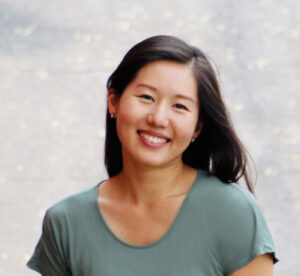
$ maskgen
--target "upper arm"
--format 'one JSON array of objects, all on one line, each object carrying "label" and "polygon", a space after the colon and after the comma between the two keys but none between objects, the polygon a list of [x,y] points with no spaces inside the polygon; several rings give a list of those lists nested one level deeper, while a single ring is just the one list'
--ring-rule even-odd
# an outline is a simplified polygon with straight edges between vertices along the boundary
[{"label": "upper arm", "polygon": [[33,255],[27,264],[30,268],[44,275],[56,275],[63,276],[70,275],[66,264],[64,251],[62,243],[63,245],[61,234],[61,223],[57,223],[56,214],[50,213],[48,210],[44,218],[43,225],[42,234],[40,239],[36,247],[35,251]]},{"label": "upper arm", "polygon": [[238,270],[228,276],[273,276],[273,259],[271,255],[269,254],[265,254],[257,257],[251,262],[247,265]]},{"label": "upper arm", "polygon": [[[250,269],[252,268],[252,261],[254,264],[254,268],[256,268],[257,264],[261,264],[261,260],[265,258],[260,256],[268,256],[267,259],[271,258],[271,264],[275,263],[278,260],[276,256],[273,240],[264,217],[253,196],[245,192],[241,188],[231,189],[231,193],[225,197],[220,199],[221,206],[218,206],[217,211],[219,212],[218,219],[214,228],[216,244],[216,250],[225,275],[232,275],[236,276],[235,272],[246,267],[251,264]],[[270,275],[268,274],[257,274],[240,274],[243,275]]]}]

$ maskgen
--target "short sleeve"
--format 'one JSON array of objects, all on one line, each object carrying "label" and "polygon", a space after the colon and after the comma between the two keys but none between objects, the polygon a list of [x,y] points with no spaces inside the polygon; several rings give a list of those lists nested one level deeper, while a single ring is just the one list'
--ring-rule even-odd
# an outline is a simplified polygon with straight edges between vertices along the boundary
[{"label": "short sleeve", "polygon": [[230,189],[232,189],[231,194],[227,199],[221,201],[223,206],[219,206],[221,209],[219,214],[218,223],[216,226],[215,233],[217,236],[217,251],[222,264],[225,275],[229,275],[235,271],[247,265],[258,256],[269,253],[273,256],[274,264],[278,261],[273,240],[267,224],[261,210],[258,205],[255,198],[251,193],[235,184],[232,184]]},{"label": "short sleeve", "polygon": [[60,232],[61,224],[57,220],[57,218],[53,212],[47,211],[43,221],[42,235],[41,236],[36,247],[33,255],[30,259],[27,264],[28,267],[38,272],[42,275],[49,276],[62,276],[71,275],[67,267],[64,255],[64,248]]}]

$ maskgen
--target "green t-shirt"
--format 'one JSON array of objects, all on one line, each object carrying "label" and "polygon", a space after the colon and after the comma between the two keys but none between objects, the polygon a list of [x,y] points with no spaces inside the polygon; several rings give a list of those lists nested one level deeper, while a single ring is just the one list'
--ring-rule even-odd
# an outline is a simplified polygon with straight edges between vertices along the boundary
[{"label": "green t-shirt", "polygon": [[266,223],[254,197],[245,189],[235,184],[225,184],[216,178],[200,170],[197,177],[172,225],[162,238],[151,244],[143,246],[131,245],[119,239],[110,229],[104,220],[97,202],[98,188],[101,183],[88,190],[64,199],[48,209],[44,218],[42,234],[34,253],[27,265],[43,275],[50,276],[70,275],[77,276],[199,276],[219,276],[228,275],[251,262],[256,256],[266,253],[273,253],[274,263],[278,260],[275,254],[274,244]]}]

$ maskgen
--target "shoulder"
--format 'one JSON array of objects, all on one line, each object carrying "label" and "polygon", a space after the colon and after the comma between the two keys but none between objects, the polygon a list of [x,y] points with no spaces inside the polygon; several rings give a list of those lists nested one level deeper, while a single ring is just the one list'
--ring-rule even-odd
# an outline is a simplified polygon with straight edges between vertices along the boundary
[{"label": "shoulder", "polygon": [[214,205],[216,209],[221,208],[234,208],[238,207],[248,209],[257,208],[257,202],[254,196],[250,191],[243,187],[235,183],[225,183],[218,179],[218,178],[203,171],[199,171],[197,181],[198,190],[198,194],[204,196],[209,204]]},{"label": "shoulder", "polygon": [[215,238],[226,239],[230,236],[234,235],[241,236],[247,235],[251,236],[258,225],[262,232],[264,228],[267,229],[267,226],[260,208],[253,194],[245,188],[237,184],[233,183],[228,184],[221,181],[216,177],[205,174],[203,176],[198,178],[197,201],[206,212],[207,221],[211,226],[215,234]]},{"label": "shoulder", "polygon": [[61,200],[54,204],[49,208],[47,210],[44,219],[46,223],[51,221],[52,222],[61,223],[69,221],[78,217],[84,218],[85,213],[90,213],[90,209],[95,207],[93,203],[95,203],[97,196],[97,189],[98,185],[75,194],[69,196]]},{"label": "shoulder", "polygon": [[256,199],[252,193],[245,188],[237,184],[233,183],[228,184],[218,181],[218,185],[216,183],[212,189],[212,194],[213,200],[211,201],[213,205],[211,208],[214,210],[214,216],[216,219],[217,229],[221,229],[226,230],[232,234],[233,233],[239,232],[239,229],[243,228],[250,232],[254,227],[257,220],[263,219],[262,212],[258,204]]},{"label": "shoulder", "polygon": [[198,196],[200,196],[204,203],[202,206],[206,212],[207,223],[209,226],[212,243],[225,271],[227,275],[251,262],[256,256],[268,253],[272,253],[276,262],[274,243],[270,232],[261,210],[253,194],[245,188],[234,183],[228,184],[222,182],[215,177],[204,174],[198,181]]}]

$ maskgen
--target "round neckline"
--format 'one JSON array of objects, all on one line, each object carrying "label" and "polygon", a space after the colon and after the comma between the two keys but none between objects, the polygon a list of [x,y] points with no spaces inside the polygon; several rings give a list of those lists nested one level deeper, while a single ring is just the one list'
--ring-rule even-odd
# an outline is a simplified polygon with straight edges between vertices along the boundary
[{"label": "round neckline", "polygon": [[166,237],[170,235],[170,233],[178,222],[179,218],[181,217],[184,210],[186,208],[187,202],[189,198],[192,191],[196,185],[196,183],[199,177],[200,173],[201,170],[198,170],[197,173],[196,177],[181,206],[171,225],[165,233],[157,240],[149,244],[143,245],[137,245],[126,242],[121,239],[114,233],[106,222],[103,215],[100,207],[98,203],[98,194],[99,188],[102,183],[106,181],[106,180],[101,181],[96,187],[96,205],[100,218],[109,234],[118,242],[127,247],[129,247],[137,249],[143,249],[147,248],[152,247],[163,241]]}]

